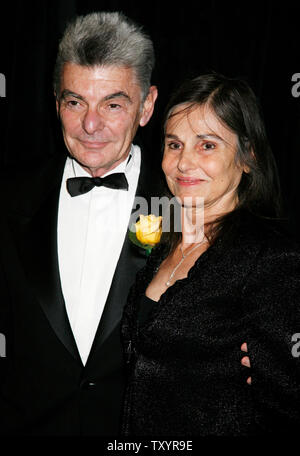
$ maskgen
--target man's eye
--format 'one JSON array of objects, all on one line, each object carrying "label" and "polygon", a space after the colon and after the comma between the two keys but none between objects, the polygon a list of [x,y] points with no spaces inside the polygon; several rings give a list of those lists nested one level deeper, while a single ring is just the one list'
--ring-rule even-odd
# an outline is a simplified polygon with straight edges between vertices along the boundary
[{"label": "man's eye", "polygon": [[112,110],[116,110],[121,109],[121,105],[120,105],[116,103],[110,103],[109,105],[109,109]]},{"label": "man's eye", "polygon": [[174,142],[170,142],[167,144],[170,149],[175,150],[179,150],[180,148],[180,143]]},{"label": "man's eye", "polygon": [[80,103],[76,100],[67,100],[66,103],[69,107],[79,107],[80,105]]}]

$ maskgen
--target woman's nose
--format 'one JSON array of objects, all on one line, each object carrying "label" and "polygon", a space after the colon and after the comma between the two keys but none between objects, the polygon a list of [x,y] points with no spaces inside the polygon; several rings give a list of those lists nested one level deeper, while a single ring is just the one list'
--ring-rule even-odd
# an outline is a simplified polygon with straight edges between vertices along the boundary
[{"label": "woman's nose", "polygon": [[98,111],[89,109],[85,114],[85,115],[82,121],[82,126],[83,128],[86,132],[87,133],[91,135],[95,133],[95,132],[103,129],[105,125],[105,121],[103,117]]},{"label": "woman's nose", "polygon": [[193,151],[188,148],[185,147],[182,151],[180,155],[177,167],[180,172],[185,173],[190,170],[194,170],[196,167],[196,162],[195,157]]}]

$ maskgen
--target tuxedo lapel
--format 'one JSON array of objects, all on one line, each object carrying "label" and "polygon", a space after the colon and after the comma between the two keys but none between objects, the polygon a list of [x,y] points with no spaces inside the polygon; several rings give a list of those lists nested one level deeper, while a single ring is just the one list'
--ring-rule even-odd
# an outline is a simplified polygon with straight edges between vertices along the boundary
[{"label": "tuxedo lapel", "polygon": [[[89,364],[95,353],[101,346],[117,326],[121,319],[129,290],[131,285],[134,281],[136,274],[145,264],[146,260],[146,256],[142,254],[140,250],[131,243],[127,233],[122,249],[112,282],[107,300],[104,309],[95,337],[88,361]],[[162,182],[160,164],[155,167],[151,156],[142,151],[141,166],[136,193],[136,197],[142,197],[146,199],[150,209],[150,200],[152,196],[160,196],[162,192]]]},{"label": "tuxedo lapel", "polygon": [[123,311],[123,307],[126,301],[128,290],[128,285],[133,283],[136,273],[145,263],[145,259],[137,253],[133,252],[128,238],[126,237],[114,275],[112,283],[102,316],[98,327],[92,348],[89,356],[92,357],[93,353],[101,346],[116,327],[121,319]]},{"label": "tuxedo lapel", "polygon": [[70,326],[66,311],[60,283],[57,247],[57,221],[59,194],[65,158],[55,162],[54,168],[50,164],[39,177],[38,181],[32,182],[32,192],[26,192],[26,196],[32,194],[31,206],[27,199],[22,209],[21,204],[17,204],[17,208],[12,208],[9,217],[9,223],[15,239],[19,256],[27,279],[31,288],[34,292],[52,328],[57,336],[73,356],[81,362],[77,347]]}]

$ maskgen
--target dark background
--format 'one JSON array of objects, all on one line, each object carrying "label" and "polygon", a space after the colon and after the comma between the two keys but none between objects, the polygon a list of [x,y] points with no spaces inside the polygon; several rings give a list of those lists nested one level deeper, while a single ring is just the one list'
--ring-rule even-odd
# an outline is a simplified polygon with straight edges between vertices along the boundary
[{"label": "dark background", "polygon": [[5,6],[1,4],[0,29],[0,72],[6,76],[6,98],[0,98],[1,122],[1,143],[0,162],[1,170],[8,166],[13,173],[14,167],[32,159],[38,160],[57,151],[62,145],[60,129],[56,116],[52,84],[52,72],[58,43],[67,21],[75,15],[99,10],[121,11],[144,26],[154,41],[157,60],[153,81],[159,88],[159,97],[155,113],[149,125],[140,130],[140,134],[150,153],[159,154],[160,150],[162,113],[170,92],[185,78],[213,70],[229,76],[240,76],[247,80],[261,101],[270,142],[278,164],[287,211],[295,231],[300,233],[300,181],[299,176],[300,154],[300,98],[292,95],[292,76],[300,71],[299,39],[300,7],[297,1],[276,2],[264,1],[257,3],[252,1],[232,2],[207,0],[174,2],[154,1],[49,0],[31,1],[14,0]]}]

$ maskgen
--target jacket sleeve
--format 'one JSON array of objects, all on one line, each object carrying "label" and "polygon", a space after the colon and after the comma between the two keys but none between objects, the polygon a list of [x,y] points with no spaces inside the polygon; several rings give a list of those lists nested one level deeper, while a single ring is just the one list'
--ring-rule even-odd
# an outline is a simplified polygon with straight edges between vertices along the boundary
[{"label": "jacket sleeve", "polygon": [[243,301],[247,306],[247,316],[246,320],[248,352],[250,358],[252,383],[250,387],[261,421],[258,425],[269,431],[292,434],[300,425],[300,344],[296,344],[300,339],[300,251],[291,249],[287,251],[266,249],[259,259],[257,267],[251,274],[244,288],[244,297]]},{"label": "jacket sleeve", "polygon": [[0,261],[0,292],[1,296],[0,303],[0,388],[3,382],[6,372],[8,363],[12,331],[11,330],[11,319],[10,300],[9,293],[2,265]]}]

